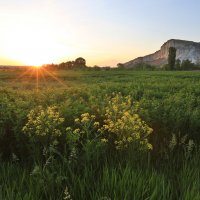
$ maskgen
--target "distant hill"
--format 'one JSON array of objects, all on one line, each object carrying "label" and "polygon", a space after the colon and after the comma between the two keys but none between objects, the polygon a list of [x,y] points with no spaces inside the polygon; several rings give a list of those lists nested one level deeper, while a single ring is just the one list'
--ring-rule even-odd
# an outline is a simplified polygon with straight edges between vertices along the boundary
[{"label": "distant hill", "polygon": [[170,40],[169,40],[161,46],[160,50],[159,50],[152,54],[144,56],[145,57],[139,57],[135,59],[128,62],[124,63],[124,67],[127,68],[135,68],[133,67],[139,64],[145,64],[156,65],[160,66],[164,64],[167,64],[168,55],[168,51],[170,47],[175,47],[177,51],[176,54],[176,59],[180,59],[181,61],[189,59],[192,63],[198,64],[196,63],[200,63],[200,43],[191,41],[180,40],[176,39],[172,39]]}]

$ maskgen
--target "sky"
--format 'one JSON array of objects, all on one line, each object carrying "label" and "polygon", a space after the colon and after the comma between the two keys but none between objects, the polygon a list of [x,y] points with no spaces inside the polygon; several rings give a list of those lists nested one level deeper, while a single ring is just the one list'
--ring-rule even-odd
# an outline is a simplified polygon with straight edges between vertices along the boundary
[{"label": "sky", "polygon": [[126,62],[140,56],[146,55],[157,51],[163,43],[170,39],[179,39],[190,40],[200,42],[200,28],[199,24],[200,14],[200,0],[5,0],[0,0],[0,65],[40,65],[48,63],[59,63],[75,59],[81,57],[85,58],[88,66],[92,66],[96,65],[103,66],[115,66],[119,63]]}]

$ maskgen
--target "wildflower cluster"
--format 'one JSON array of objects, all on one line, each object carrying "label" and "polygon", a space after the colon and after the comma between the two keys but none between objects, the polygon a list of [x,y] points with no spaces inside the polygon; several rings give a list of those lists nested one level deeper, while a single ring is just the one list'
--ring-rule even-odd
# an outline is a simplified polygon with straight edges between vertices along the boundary
[{"label": "wildflower cluster", "polygon": [[97,116],[91,115],[88,113],[83,113],[80,118],[76,118],[75,121],[75,128],[68,127],[66,130],[67,134],[66,135],[67,142],[70,149],[70,153],[69,160],[70,162],[74,160],[75,161],[77,157],[77,154],[84,153],[85,155],[86,160],[91,160],[94,155],[97,155],[100,150],[102,150],[103,144],[101,141],[101,135],[98,131],[100,124],[99,122],[95,120]]},{"label": "wildflower cluster", "polygon": [[78,128],[74,129],[73,132],[75,135],[80,134],[81,137],[86,137],[84,138],[90,139],[94,137],[97,132],[98,127],[100,126],[99,122],[95,121],[96,117],[95,115],[91,115],[88,113],[83,113],[80,118],[76,118],[75,121],[75,123]]},{"label": "wildflower cluster", "polygon": [[71,196],[69,192],[68,187],[66,187],[64,191],[64,198],[62,199],[67,200],[72,200]]},{"label": "wildflower cluster", "polygon": [[190,158],[191,155],[195,148],[195,144],[193,140],[192,139],[188,139],[188,135],[181,136],[180,133],[178,136],[174,134],[172,134],[172,137],[170,141],[169,142],[169,147],[168,145],[170,152],[172,152],[173,154],[174,151],[179,149],[183,150],[185,158],[187,159]]},{"label": "wildflower cluster", "polygon": [[64,122],[64,118],[60,117],[60,114],[55,106],[48,107],[47,109],[43,109],[40,105],[38,108],[31,110],[29,114],[28,115],[28,121],[24,127],[23,127],[22,131],[26,134],[31,137],[40,139],[45,138],[49,140],[61,136],[61,132],[60,125]]},{"label": "wildflower cluster", "polygon": [[145,149],[150,150],[152,149],[152,145],[148,142],[148,137],[153,131],[135,112],[138,108],[137,104],[132,106],[132,102],[130,96],[124,97],[123,98],[121,94],[117,94],[116,96],[110,99],[107,107],[106,108],[105,118],[103,127],[101,128],[101,132],[103,132],[105,137],[103,140],[108,141],[113,144],[116,148],[117,149],[123,149],[128,147],[129,145],[134,143],[137,144],[139,149]]}]

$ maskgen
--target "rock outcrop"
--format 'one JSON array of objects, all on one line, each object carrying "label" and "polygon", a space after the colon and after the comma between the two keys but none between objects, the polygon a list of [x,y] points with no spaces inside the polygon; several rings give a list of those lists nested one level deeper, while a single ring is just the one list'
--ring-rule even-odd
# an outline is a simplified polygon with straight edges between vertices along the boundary
[{"label": "rock outcrop", "polygon": [[139,64],[145,64],[156,65],[160,66],[168,63],[168,51],[170,47],[175,47],[177,51],[176,52],[176,59],[180,59],[181,61],[189,59],[192,63],[198,64],[196,63],[200,63],[200,43],[189,41],[173,39],[172,39],[170,40],[169,40],[161,46],[160,50],[155,52],[155,53],[142,57],[139,57],[126,63],[124,63],[124,67],[129,68],[131,68]]}]

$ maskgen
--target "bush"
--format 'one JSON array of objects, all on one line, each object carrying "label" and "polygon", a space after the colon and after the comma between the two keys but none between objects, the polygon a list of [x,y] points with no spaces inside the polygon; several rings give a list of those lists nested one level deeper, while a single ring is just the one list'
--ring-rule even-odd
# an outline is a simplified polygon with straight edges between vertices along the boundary
[{"label": "bush", "polygon": [[130,96],[123,97],[120,93],[112,97],[107,99],[108,104],[105,109],[105,117],[104,124],[101,130],[105,138],[104,140],[108,142],[111,146],[114,146],[117,150],[124,149],[128,148],[130,146],[134,146],[135,150],[152,150],[152,145],[148,141],[148,136],[154,131],[136,114],[138,107],[138,103],[133,103]]},{"label": "bush", "polygon": [[41,157],[42,156],[42,152],[44,149],[48,149],[52,146],[57,146],[58,144],[58,138],[61,137],[62,133],[62,123],[64,122],[64,118],[60,117],[60,114],[55,106],[51,106],[45,109],[41,106],[40,106],[36,108],[32,110],[31,110],[27,117],[28,117],[28,121],[22,130],[29,138],[30,144],[29,150],[33,152],[32,153],[33,159],[37,159]]},{"label": "bush", "polygon": [[64,118],[61,118],[59,112],[56,111],[57,108],[54,106],[46,108],[48,109],[43,109],[41,106],[29,112],[28,117],[28,121],[24,127],[22,129],[24,133],[28,135],[31,139],[32,140],[37,143],[37,142],[41,143],[45,146],[49,145],[56,140],[57,137],[61,136],[62,132],[61,131],[61,125],[64,121]]}]

